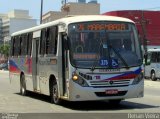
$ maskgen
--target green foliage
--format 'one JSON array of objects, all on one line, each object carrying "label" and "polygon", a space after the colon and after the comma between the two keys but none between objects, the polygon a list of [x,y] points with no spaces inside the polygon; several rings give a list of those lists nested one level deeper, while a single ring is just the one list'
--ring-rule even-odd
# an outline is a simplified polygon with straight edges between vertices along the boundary
[{"label": "green foliage", "polygon": [[9,52],[10,46],[9,44],[4,44],[6,45],[0,45],[0,54],[4,54],[7,58],[9,56]]}]

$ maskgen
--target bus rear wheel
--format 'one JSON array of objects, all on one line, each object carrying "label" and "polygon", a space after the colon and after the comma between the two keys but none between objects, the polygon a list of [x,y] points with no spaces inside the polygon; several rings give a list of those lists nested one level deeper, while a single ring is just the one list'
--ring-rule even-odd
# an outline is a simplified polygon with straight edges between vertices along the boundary
[{"label": "bus rear wheel", "polygon": [[156,76],[155,71],[152,71],[151,74],[151,79],[152,81],[156,81],[157,80]]},{"label": "bus rear wheel", "polygon": [[26,96],[27,94],[26,85],[25,81],[25,77],[22,73],[20,80],[20,93],[22,96]]},{"label": "bus rear wheel", "polygon": [[51,102],[52,103],[59,105],[61,103],[61,99],[59,98],[59,94],[58,87],[57,83],[53,82],[51,86],[50,92]]}]

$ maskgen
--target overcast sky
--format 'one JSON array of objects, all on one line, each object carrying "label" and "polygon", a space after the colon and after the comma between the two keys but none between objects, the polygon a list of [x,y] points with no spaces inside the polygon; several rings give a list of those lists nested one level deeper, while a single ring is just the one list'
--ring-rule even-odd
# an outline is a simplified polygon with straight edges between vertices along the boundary
[{"label": "overcast sky", "polygon": [[[102,13],[110,11],[121,10],[156,10],[160,10],[160,0],[98,0],[98,4],[99,2],[101,6],[100,11]],[[34,18],[39,20],[40,12],[40,4],[41,0],[0,0],[0,13],[6,13],[14,9],[20,9],[29,10],[29,14]],[[49,11],[60,11],[61,5],[61,0],[43,0],[44,4],[43,9],[43,13],[45,13]],[[75,2],[78,0],[68,0],[68,2]],[[86,0],[87,2],[90,0]]]}]

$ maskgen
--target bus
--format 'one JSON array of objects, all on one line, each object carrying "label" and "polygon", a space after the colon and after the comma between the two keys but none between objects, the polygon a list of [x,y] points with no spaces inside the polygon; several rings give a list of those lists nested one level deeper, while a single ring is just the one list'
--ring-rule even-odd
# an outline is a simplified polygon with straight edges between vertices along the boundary
[{"label": "bus", "polygon": [[119,104],[122,99],[143,97],[144,90],[143,69],[143,57],[138,35],[134,22],[128,19],[124,18],[99,15],[87,15],[85,16],[76,16],[68,17],[57,20],[31,28],[13,33],[11,37],[10,65],[9,72],[10,70],[10,81],[19,83],[18,84],[22,95],[26,95],[27,91],[31,91],[50,96],[52,102],[59,105],[62,100],[73,101],[83,101],[106,100],[110,102]]},{"label": "bus", "polygon": [[153,81],[156,81],[159,77],[160,79],[160,49],[154,48],[150,49],[148,49],[147,53],[147,57],[145,57],[145,66],[144,70],[145,68],[144,72],[145,72],[144,74],[145,78],[149,78]]}]

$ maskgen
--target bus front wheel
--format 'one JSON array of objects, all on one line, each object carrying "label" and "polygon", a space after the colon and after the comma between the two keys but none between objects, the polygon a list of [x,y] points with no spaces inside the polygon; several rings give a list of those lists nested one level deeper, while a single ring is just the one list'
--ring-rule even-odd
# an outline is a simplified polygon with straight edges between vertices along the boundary
[{"label": "bus front wheel", "polygon": [[152,71],[151,74],[151,79],[152,81],[156,81],[157,80],[156,76],[155,71]]},{"label": "bus front wheel", "polygon": [[27,93],[26,88],[25,77],[22,73],[20,80],[20,92],[22,96],[25,96]]},{"label": "bus front wheel", "polygon": [[59,97],[58,87],[57,83],[53,82],[52,86],[51,84],[51,90],[50,91],[51,95],[50,93],[51,99],[51,103],[53,103],[57,104],[57,105],[61,103],[61,101]]}]

